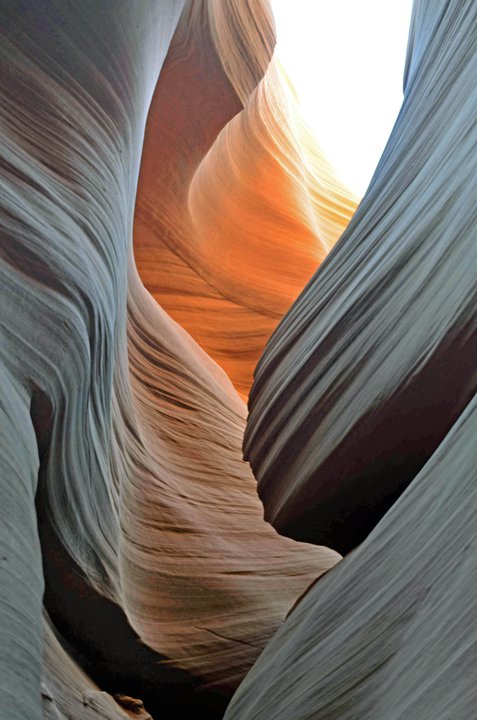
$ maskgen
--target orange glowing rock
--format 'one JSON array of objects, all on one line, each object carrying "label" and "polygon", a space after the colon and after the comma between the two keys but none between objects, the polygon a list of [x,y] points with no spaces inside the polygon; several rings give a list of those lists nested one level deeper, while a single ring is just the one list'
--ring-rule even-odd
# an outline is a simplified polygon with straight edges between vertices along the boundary
[{"label": "orange glowing rock", "polygon": [[356,199],[341,185],[301,120],[288,82],[272,55],[274,42],[273,25],[267,3],[259,2],[248,4],[239,1],[228,3],[209,2],[186,15],[175,36],[157,86],[148,119],[138,193],[135,226],[135,258],[144,283],[165,310],[184,327],[225,370],[244,398],[250,387],[253,369],[273,329],[345,228],[356,206]]}]

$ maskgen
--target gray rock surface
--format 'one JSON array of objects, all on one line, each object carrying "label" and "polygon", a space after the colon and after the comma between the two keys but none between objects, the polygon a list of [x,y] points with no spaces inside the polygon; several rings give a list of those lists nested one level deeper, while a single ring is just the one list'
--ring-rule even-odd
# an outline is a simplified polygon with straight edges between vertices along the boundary
[{"label": "gray rock surface", "polygon": [[406,69],[403,105],[384,153],[364,198],[346,231],[272,336],[257,369],[249,403],[250,413],[245,439],[245,453],[254,470],[267,519],[284,535],[324,544],[346,553],[364,539],[432,454],[476,391],[477,329],[477,242],[477,123],[477,5],[463,0],[416,0],[414,7]]},{"label": "gray rock surface", "polygon": [[235,694],[225,716],[226,720],[377,720],[468,720],[474,717],[477,706],[476,662],[477,658],[477,553],[477,477],[477,400],[476,396],[426,465],[362,545],[316,583],[288,617]]},{"label": "gray rock surface", "polygon": [[[340,559],[336,552],[283,539],[264,520],[251,469],[243,460],[241,446],[247,409],[223,371],[152,299],[138,277],[132,251],[133,216],[146,119],[161,67],[180,23],[181,37],[188,37],[187,17],[198,15],[199,26],[209,15],[197,4],[183,16],[183,0],[13,0],[0,5],[0,223],[1,395],[2,431],[0,455],[0,718],[38,720],[42,713],[78,715],[78,685],[71,684],[71,704],[68,709],[61,660],[75,662],[94,685],[86,694],[88,715],[118,712],[110,696],[120,697],[139,712],[141,700],[152,715],[166,717],[204,713],[208,718],[221,717],[227,702],[300,593],[315,578]],[[58,635],[57,658],[46,669],[42,620],[42,599]]]}]

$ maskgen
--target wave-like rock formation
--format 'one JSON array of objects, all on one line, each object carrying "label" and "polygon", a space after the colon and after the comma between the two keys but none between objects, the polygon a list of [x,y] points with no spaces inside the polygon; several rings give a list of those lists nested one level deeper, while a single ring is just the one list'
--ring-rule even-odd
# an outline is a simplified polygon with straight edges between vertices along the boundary
[{"label": "wave-like rock formation", "polygon": [[477,462],[477,396],[465,411],[425,467],[365,541],[313,587],[293,611],[272,640],[236,694],[226,714],[227,720],[357,720],[466,720],[474,716],[477,703],[475,663],[477,650],[476,543],[477,486],[474,475]]},{"label": "wave-like rock formation", "polygon": [[[0,707],[3,718],[37,720],[41,717],[117,717],[141,711],[139,698],[154,717],[192,717],[192,712],[220,718],[228,699],[301,592],[340,557],[335,552],[281,538],[264,520],[250,468],[241,458],[246,408],[225,373],[153,299],[140,282],[132,255],[133,214],[147,114],[164,58],[169,54],[151,109],[153,125],[157,101],[163,109],[164,133],[157,143],[164,157],[178,138],[169,138],[166,129],[183,119],[186,136],[189,121],[209,106],[194,103],[207,78],[220,109],[220,118],[205,116],[206,137],[192,153],[201,167],[198,174],[186,168],[176,195],[188,194],[192,215],[199,219],[212,189],[212,140],[242,104],[215,55],[225,24],[237,32],[255,4],[256,18],[269,18],[266,4],[195,2],[140,0],[63,2],[59,0],[13,0],[0,6],[1,116],[0,165],[2,169],[1,218],[2,398],[0,606]],[[210,263],[214,245],[200,253],[190,237],[189,256],[209,279],[192,269],[197,286],[220,287]],[[143,172],[140,190],[159,189],[158,207],[164,212],[163,156],[152,156],[154,168]],[[188,82],[190,108],[162,95],[164,83],[171,93],[179,79]],[[237,297],[227,301],[239,310],[256,300],[237,276]],[[193,52],[199,26],[213,32],[215,45],[203,39],[205,59]],[[180,210],[172,202],[168,225],[179,249],[187,241],[175,232]],[[188,290],[188,271],[178,250],[176,267],[182,293]],[[249,77],[240,75],[245,93],[260,80],[255,68]],[[252,120],[241,115],[230,132],[230,141]],[[309,251],[308,269],[322,258],[322,249]],[[192,60],[183,67],[172,58],[183,52]],[[42,616],[42,595],[49,617],[45,632]],[[253,309],[247,312],[251,324],[263,311]],[[178,153],[170,165],[187,166]],[[265,322],[257,347],[267,339]],[[201,229],[211,218],[194,220]],[[287,307],[279,289],[280,312]],[[203,18],[214,17],[213,31]],[[227,310],[218,324],[231,320]],[[214,324],[214,308],[205,321]]]},{"label": "wave-like rock formation", "polygon": [[475,118],[477,103],[477,7],[474,3],[416,0],[414,7],[406,71],[404,103],[386,148],[363,201],[344,234],[273,335],[258,366],[250,399],[250,416],[245,439],[245,452],[255,472],[267,517],[278,530],[294,538],[326,544],[345,553],[360,543],[428,460],[476,391],[477,329],[477,247],[475,241],[477,222],[477,130]]},{"label": "wave-like rock formation", "polygon": [[146,131],[135,218],[135,256],[142,279],[163,308],[188,331],[224,369],[244,398],[248,393],[254,368],[273,329],[348,224],[357,202],[340,183],[299,116],[292,93],[278,64],[271,57],[274,42],[273,25],[267,2],[227,2],[194,3],[185,13],[169,49],[151,106]]},{"label": "wave-like rock formation", "polygon": [[[0,717],[10,720],[103,720],[206,717],[245,720],[469,720],[477,704],[471,671],[476,649],[475,557],[477,389],[476,235],[477,225],[477,5],[466,0],[415,0],[402,109],[366,196],[338,243],[325,258],[355,210],[355,198],[341,185],[299,117],[291,88],[273,55],[274,23],[267,0],[11,0],[0,5],[0,237],[1,376],[0,414]],[[254,379],[244,448],[256,474],[267,517],[287,538],[265,523],[253,472],[241,455],[252,369],[273,330]],[[323,264],[276,329],[278,322],[323,260]]]},{"label": "wave-like rock formation", "polygon": [[468,720],[477,706],[475,663],[477,649],[476,548],[477,316],[476,236],[477,160],[477,6],[463,1],[415,0],[413,12],[402,109],[366,196],[347,230],[272,337],[259,366],[251,396],[246,448],[257,475],[268,518],[285,533],[353,552],[303,594],[236,693],[226,713],[227,720],[449,720]]}]

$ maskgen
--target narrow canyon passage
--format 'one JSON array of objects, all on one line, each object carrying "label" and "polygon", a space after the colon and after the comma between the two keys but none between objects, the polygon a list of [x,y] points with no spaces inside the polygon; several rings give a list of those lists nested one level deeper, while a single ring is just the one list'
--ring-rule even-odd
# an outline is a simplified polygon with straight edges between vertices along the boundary
[{"label": "narrow canyon passage", "polygon": [[476,579],[475,412],[477,343],[477,186],[477,6],[464,0],[414,0],[405,68],[403,106],[362,202],[341,181],[302,117],[295,92],[277,57],[273,5],[266,0],[9,0],[0,4],[0,349],[0,720],[101,720],[204,717],[244,720],[469,720],[475,707]]}]

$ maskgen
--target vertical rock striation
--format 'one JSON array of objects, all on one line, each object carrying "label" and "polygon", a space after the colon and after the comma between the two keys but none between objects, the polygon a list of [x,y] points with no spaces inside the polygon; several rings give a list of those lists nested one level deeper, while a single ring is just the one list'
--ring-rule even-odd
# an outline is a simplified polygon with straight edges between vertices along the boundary
[{"label": "vertical rock striation", "polygon": [[[110,477],[112,380],[117,356],[124,347],[126,308],[126,273],[133,205],[145,118],[157,75],[181,8],[178,2],[150,3],[122,2],[113,12],[110,3],[86,1],[75,5],[45,0],[34,2],[11,1],[0,8],[1,116],[1,219],[2,399],[4,418],[0,459],[1,475],[2,540],[0,637],[0,704],[3,717],[35,720],[41,717],[40,684],[42,660],[42,567],[34,500],[38,481],[45,486],[51,521],[63,544],[97,586],[113,596],[118,585],[117,559],[118,513],[111,500]],[[37,449],[36,434],[43,445]],[[32,413],[38,426],[35,434]]]},{"label": "vertical rock striation", "polygon": [[304,539],[325,542],[350,554],[303,595],[237,691],[225,715],[228,720],[405,720],[465,720],[474,714],[477,701],[474,667],[477,649],[475,585],[477,581],[476,544],[477,495],[475,482],[477,414],[476,215],[477,126],[475,121],[477,56],[477,7],[462,0],[436,2],[416,0],[413,13],[402,110],[366,195],[346,232],[275,332],[258,367],[250,398],[251,413],[244,446],[258,476],[267,516],[282,532]]},{"label": "vertical rock striation", "polygon": [[[470,668],[475,660],[475,561],[477,377],[476,262],[477,198],[477,5],[461,0],[415,0],[402,109],[366,196],[340,241],[325,258],[352,215],[356,201],[339,182],[297,114],[292,90],[273,55],[274,23],[267,0],[81,0],[12,0],[0,7],[0,304],[1,308],[0,485],[0,715],[11,720],[221,717],[239,684],[226,718],[301,720],[408,720],[468,720],[477,702]],[[275,331],[257,368],[244,447],[258,478],[267,518],[285,534],[352,553],[341,562],[336,551],[278,535],[264,519],[251,468],[241,457],[252,368],[277,323],[320,263],[320,268]]]}]

